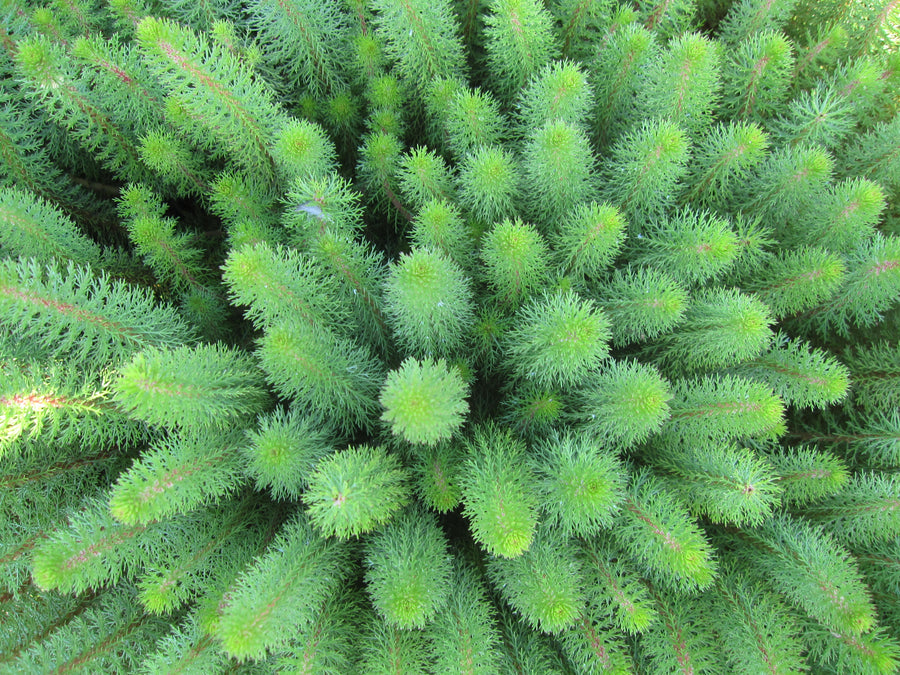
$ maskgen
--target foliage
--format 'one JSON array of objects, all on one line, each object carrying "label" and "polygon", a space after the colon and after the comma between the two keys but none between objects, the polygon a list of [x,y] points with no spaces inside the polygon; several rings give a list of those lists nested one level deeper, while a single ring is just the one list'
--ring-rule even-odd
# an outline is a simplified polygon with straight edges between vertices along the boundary
[{"label": "foliage", "polygon": [[126,0],[4,0],[0,5],[0,617],[0,672],[581,674],[618,673],[894,673],[900,668],[900,10],[896,0]]}]

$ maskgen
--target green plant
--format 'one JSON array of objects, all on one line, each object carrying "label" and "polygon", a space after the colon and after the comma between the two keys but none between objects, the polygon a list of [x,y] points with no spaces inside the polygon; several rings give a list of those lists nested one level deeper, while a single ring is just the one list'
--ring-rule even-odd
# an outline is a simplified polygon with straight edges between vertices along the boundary
[{"label": "green plant", "polygon": [[588,674],[609,673],[893,673],[900,667],[900,94],[900,4],[895,0],[175,0],[0,1],[0,613],[0,672]]}]

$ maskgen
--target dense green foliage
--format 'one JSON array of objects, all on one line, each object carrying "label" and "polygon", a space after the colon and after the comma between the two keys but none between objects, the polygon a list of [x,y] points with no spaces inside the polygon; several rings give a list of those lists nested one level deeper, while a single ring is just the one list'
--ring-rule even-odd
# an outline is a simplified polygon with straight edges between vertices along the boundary
[{"label": "dense green foliage", "polygon": [[900,664],[900,0],[0,0],[0,673],[602,674],[894,673]]}]

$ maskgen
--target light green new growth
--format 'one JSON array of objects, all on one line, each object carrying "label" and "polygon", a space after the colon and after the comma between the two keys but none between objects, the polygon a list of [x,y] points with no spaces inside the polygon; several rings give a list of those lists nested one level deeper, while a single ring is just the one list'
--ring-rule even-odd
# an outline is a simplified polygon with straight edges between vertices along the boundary
[{"label": "light green new growth", "polygon": [[707,376],[700,379],[682,380],[675,385],[671,407],[671,415],[664,428],[686,438],[734,438],[744,436],[762,436],[774,434],[782,428],[785,409],[783,401],[767,386],[747,379],[727,376],[712,377]]},{"label": "light green new growth", "polygon": [[428,249],[416,249],[402,256],[391,268],[385,287],[385,305],[387,314],[397,339],[407,351],[421,357],[449,356],[456,353],[463,342],[464,335],[472,316],[472,302],[468,279],[456,264],[439,253]]},{"label": "light green new growth", "polygon": [[434,445],[441,440],[449,439],[461,426],[468,411],[468,406],[464,399],[468,391],[456,366],[448,368],[443,359],[436,361],[419,361],[408,357],[399,369],[390,372],[383,386],[379,400],[385,411],[380,418],[389,423],[393,434],[401,436],[410,443]]},{"label": "light green new growth", "polygon": [[598,204],[592,201],[580,204],[573,210],[569,211],[559,224],[552,238],[557,259],[566,274],[579,279],[585,277],[598,277],[607,269],[621,249],[625,236],[626,223],[620,212],[607,203]]},{"label": "light green new growth", "polygon": [[515,306],[522,302],[526,297],[545,284],[549,276],[550,257],[546,242],[532,225],[524,223],[518,219],[512,220],[506,219],[494,225],[482,240],[481,257],[485,264],[485,277],[501,302]]},{"label": "light green new growth", "polygon": [[607,342],[610,338],[609,322],[592,301],[580,298],[573,292],[548,295],[531,301],[520,310],[517,317],[518,328],[507,333],[505,339],[508,359],[518,377],[550,386],[559,385],[570,385],[584,378],[608,356]]},{"label": "light green new growth", "polygon": [[694,303],[686,310],[683,323],[674,331],[658,341],[662,351],[662,358],[667,365],[678,363],[680,367],[688,371],[720,368],[738,364],[757,356],[770,345],[774,337],[771,327],[774,321],[769,308],[759,300],[731,289],[713,289],[696,292]]},{"label": "light green new growth", "polygon": [[293,638],[297,631],[313,623],[318,614],[318,608],[335,592],[345,575],[350,553],[347,543],[321,537],[304,514],[295,514],[278,535],[274,544],[267,553],[246,567],[230,587],[215,629],[215,637],[221,642],[226,653],[240,661],[264,657],[268,651],[281,648]]},{"label": "light green new growth", "polygon": [[444,535],[431,515],[412,509],[401,515],[370,539],[366,547],[366,584],[374,606],[387,622],[406,629],[423,627],[434,619],[435,615],[447,601],[450,589],[451,567]]},{"label": "light green new growth", "polygon": [[669,384],[654,367],[628,360],[612,362],[596,376],[582,394],[584,428],[605,446],[613,448],[625,448],[644,441],[659,429],[670,415],[669,402],[672,397]]},{"label": "light green new growth", "polygon": [[574,625],[583,607],[583,579],[574,545],[558,532],[552,532],[545,526],[540,529],[531,545],[523,555],[510,559],[499,557],[489,558],[487,562],[487,575],[500,591],[501,595],[528,624],[545,632],[556,633]]},{"label": "light green new growth", "polygon": [[559,52],[552,27],[552,17],[538,0],[490,0],[489,11],[484,20],[488,66],[491,72],[494,87],[499,95],[511,98]]},{"label": "light green new growth", "polygon": [[726,220],[714,216],[708,212],[697,212],[685,208],[672,217],[647,227],[640,242],[631,242],[636,250],[635,261],[646,266],[656,268],[690,284],[702,283],[719,277],[735,263],[739,252],[737,236]]},{"label": "light green new growth", "polygon": [[147,523],[180,513],[188,512],[202,505],[211,503],[235,491],[243,483],[239,447],[245,442],[242,435],[233,433],[226,435],[209,432],[190,432],[182,434],[173,433],[156,443],[126,471],[121,474],[110,495],[110,511],[117,520],[128,525]]},{"label": "light green new growth", "polygon": [[689,592],[704,589],[712,583],[716,572],[716,561],[712,547],[700,528],[690,517],[684,504],[674,495],[665,490],[663,483],[646,469],[631,473],[630,482],[613,529],[615,538],[644,575],[680,592]]},{"label": "light green new growth", "polygon": [[460,481],[463,495],[463,512],[470,520],[473,536],[490,554],[511,558],[523,554],[531,545],[538,517],[537,508],[536,479],[525,464],[525,446],[508,432],[491,426],[477,429],[468,449],[468,454]]},{"label": "light green new growth", "polygon": [[671,276],[661,269],[630,266],[616,271],[606,283],[598,287],[597,294],[598,303],[610,320],[613,345],[620,346],[655,338],[677,326],[684,316],[689,297],[686,289]]},{"label": "light green new growth", "polygon": [[550,231],[549,224],[557,221],[561,215],[569,212],[595,194],[594,162],[587,134],[576,125],[559,119],[551,119],[530,133],[526,140],[522,151],[523,181],[530,189],[524,193],[524,201],[529,207],[528,211],[545,230]]},{"label": "light green new growth", "polygon": [[268,488],[275,497],[298,498],[308,485],[308,480],[318,462],[334,452],[334,437],[327,425],[315,416],[308,415],[295,408],[288,409],[280,408],[271,413],[260,415],[258,428],[247,431],[249,443],[240,449],[247,461],[246,472],[254,478],[258,488]]},{"label": "light green new growth", "polygon": [[532,470],[539,483],[543,522],[555,532],[580,536],[590,536],[603,527],[609,527],[621,499],[625,481],[625,473],[617,457],[602,446],[601,442],[569,434],[562,437],[551,437],[539,444],[532,460]]},{"label": "light green new growth", "polygon": [[245,353],[219,345],[201,345],[170,350],[145,350],[135,355],[130,362],[123,365],[113,386],[114,396],[118,405],[135,417],[155,426],[188,428],[193,427],[225,427],[259,411],[267,399],[259,371],[251,366],[252,361]]},{"label": "light green new growth", "polygon": [[459,180],[460,203],[472,216],[485,222],[495,222],[514,215],[516,211],[516,204],[521,195],[520,185],[522,181],[519,169],[512,154],[500,146],[481,146],[466,155],[461,166]]},{"label": "light green new growth", "polygon": [[310,520],[325,536],[345,539],[369,532],[390,520],[409,500],[408,476],[395,456],[387,453],[383,448],[363,445],[342,450],[319,462],[314,473],[309,478],[309,487],[303,494]]},{"label": "light green new growth", "polygon": [[809,616],[835,632],[846,632],[856,635],[868,632],[875,623],[874,606],[862,580],[857,564],[847,551],[818,526],[786,516],[775,516],[751,536],[754,544],[751,561],[780,592],[803,609]]}]

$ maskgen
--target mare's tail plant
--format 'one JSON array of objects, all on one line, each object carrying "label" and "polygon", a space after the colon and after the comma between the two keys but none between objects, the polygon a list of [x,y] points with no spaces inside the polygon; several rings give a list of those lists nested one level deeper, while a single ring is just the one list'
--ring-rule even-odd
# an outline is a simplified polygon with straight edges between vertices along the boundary
[{"label": "mare's tail plant", "polygon": [[900,3],[895,0],[108,0],[1,0],[0,13],[0,673],[262,673],[375,674],[828,673],[886,675],[900,670]]}]

